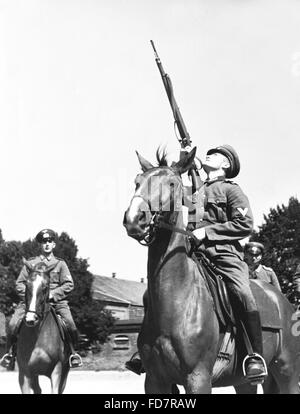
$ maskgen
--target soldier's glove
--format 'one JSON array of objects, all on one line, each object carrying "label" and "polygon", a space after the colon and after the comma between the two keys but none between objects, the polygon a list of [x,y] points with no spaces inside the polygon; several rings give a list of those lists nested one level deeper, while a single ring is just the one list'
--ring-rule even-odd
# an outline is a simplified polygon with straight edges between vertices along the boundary
[{"label": "soldier's glove", "polygon": [[199,228],[193,231],[193,236],[195,240],[195,244],[198,246],[200,245],[203,240],[206,236],[205,229],[203,226],[203,228]]}]

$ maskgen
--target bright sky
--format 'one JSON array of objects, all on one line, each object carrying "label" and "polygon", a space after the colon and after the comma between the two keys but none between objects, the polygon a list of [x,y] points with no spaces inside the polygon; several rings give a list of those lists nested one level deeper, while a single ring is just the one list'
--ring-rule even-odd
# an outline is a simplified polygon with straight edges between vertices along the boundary
[{"label": "bright sky", "polygon": [[76,0],[0,0],[0,95],[1,185],[0,226],[6,240],[25,240],[33,237],[42,228],[49,227],[59,232],[66,231],[76,240],[81,258],[88,258],[91,272],[109,276],[116,271],[117,277],[139,281],[146,273],[147,249],[128,237],[122,225],[123,216],[134,190],[133,182],[139,168],[135,150],[154,163],[156,147],[166,145],[172,159],[178,159],[179,145],[174,134],[172,114],[154,58],[149,39],[154,41],[166,72],[171,76],[177,101],[200,159],[210,147],[225,143],[233,145],[241,157],[241,172],[236,180],[250,199],[256,226],[260,225],[271,207],[287,203],[291,196],[299,196],[300,74],[300,2],[275,0]]}]

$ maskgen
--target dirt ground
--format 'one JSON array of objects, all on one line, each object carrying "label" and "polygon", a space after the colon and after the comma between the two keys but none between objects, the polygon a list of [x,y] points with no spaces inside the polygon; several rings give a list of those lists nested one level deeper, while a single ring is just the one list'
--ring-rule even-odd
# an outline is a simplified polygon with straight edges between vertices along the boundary
[{"label": "dirt ground", "polygon": [[[107,357],[106,355],[98,354],[94,355],[90,353],[83,358],[83,367],[70,370],[64,394],[144,394],[144,386],[145,374],[138,376],[125,368],[125,362],[132,355],[116,352],[113,356]],[[8,371],[0,366],[0,394],[21,394],[18,379],[18,369],[16,363],[16,369],[12,372]],[[39,381],[42,389],[42,393],[47,394],[51,393],[50,385],[50,381],[47,377],[41,376]],[[234,387],[225,387],[223,388],[213,388],[213,394],[235,394]],[[181,394],[185,393],[183,387],[179,387]]]},{"label": "dirt ground", "polygon": [[[64,394],[144,394],[144,374],[138,376],[128,371],[93,371],[71,370],[69,376]],[[21,394],[18,382],[18,372],[16,371],[12,372],[2,371],[0,373],[0,394]],[[50,382],[48,378],[44,377],[40,377],[40,383],[43,393],[48,394],[50,393]],[[228,387],[224,388],[213,388],[213,394],[234,394],[235,392],[232,387]],[[181,394],[185,391],[180,387]]]}]

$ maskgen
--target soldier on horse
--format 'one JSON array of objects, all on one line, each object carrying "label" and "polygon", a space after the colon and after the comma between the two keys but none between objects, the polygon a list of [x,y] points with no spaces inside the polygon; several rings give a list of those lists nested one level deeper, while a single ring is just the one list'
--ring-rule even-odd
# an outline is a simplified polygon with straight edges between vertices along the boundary
[{"label": "soldier on horse", "polygon": [[[28,260],[29,264],[33,266],[42,262],[48,267],[52,269],[50,273],[50,291],[49,298],[50,302],[54,308],[57,315],[60,315],[65,323],[68,333],[69,343],[71,351],[71,355],[69,360],[71,369],[82,365],[82,361],[80,356],[73,348],[77,346],[78,336],[77,330],[67,301],[67,295],[74,289],[74,282],[67,265],[64,260],[54,256],[53,251],[56,245],[56,235],[54,231],[49,229],[43,229],[36,236],[36,241],[41,245],[42,254],[36,257],[33,257]],[[16,282],[16,288],[20,301],[9,323],[7,337],[7,349],[6,354],[0,359],[0,364],[8,369],[13,370],[15,365],[16,349],[18,333],[26,311],[25,296],[25,291],[28,274],[27,266],[24,265]]]},{"label": "soldier on horse", "polygon": [[[222,145],[208,151],[202,166],[208,177],[196,194],[192,195],[195,203],[193,212],[189,206],[187,228],[193,232],[195,243],[195,250],[203,250],[216,268],[218,273],[223,279],[235,304],[236,310],[244,325],[254,353],[245,357],[245,371],[247,379],[256,378],[262,382],[267,374],[265,361],[262,356],[262,334],[260,318],[254,296],[250,288],[247,264],[243,261],[243,249],[239,241],[251,234],[253,227],[253,218],[248,199],[239,186],[230,179],[237,176],[240,170],[240,162],[236,151],[229,145]],[[135,355],[125,366],[138,374],[142,369],[139,359]],[[183,154],[190,150],[187,146],[182,152]],[[183,198],[187,200],[187,195]]]}]

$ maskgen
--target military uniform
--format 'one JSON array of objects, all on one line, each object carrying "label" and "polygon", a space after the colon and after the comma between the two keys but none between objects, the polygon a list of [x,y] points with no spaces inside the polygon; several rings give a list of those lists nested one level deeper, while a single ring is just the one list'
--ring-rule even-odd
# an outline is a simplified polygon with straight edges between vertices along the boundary
[{"label": "military uniform", "polygon": [[[235,183],[222,176],[210,181],[204,182],[203,186],[200,190],[198,199],[194,210],[190,211],[188,229],[193,230],[198,228],[205,227],[206,238],[203,240],[202,244],[208,256],[216,266],[220,275],[224,278],[228,287],[243,305],[246,310],[250,312],[256,309],[256,304],[250,288],[248,277],[248,268],[246,264],[243,260],[243,249],[239,241],[251,234],[253,227],[253,218],[248,199],[239,186]],[[198,223],[194,221],[195,210],[197,210]]]},{"label": "military uniform", "polygon": [[251,279],[256,279],[264,281],[271,284],[277,288],[281,291],[281,289],[280,284],[276,275],[273,269],[264,265],[260,264],[259,265],[254,271],[249,270],[249,275]]},{"label": "military uniform", "polygon": [[249,354],[245,359],[245,374],[252,383],[261,383],[267,374],[265,363],[262,357],[262,335],[260,318],[256,303],[250,285],[247,265],[243,259],[243,249],[239,241],[250,235],[253,229],[253,217],[248,198],[237,184],[228,179],[236,177],[240,170],[240,164],[238,156],[234,149],[227,144],[212,149],[207,152],[207,156],[217,153],[223,154],[229,162],[229,167],[218,167],[210,163],[210,157],[208,157],[207,172],[212,167],[216,169],[222,168],[225,173],[218,177],[206,180],[199,191],[197,203],[198,209],[197,220],[190,223],[189,228],[194,231],[195,237],[199,234],[203,237],[203,233],[196,231],[200,228],[204,228],[205,236],[200,242],[207,255],[215,266],[218,274],[222,276],[230,295],[235,303],[235,309],[246,329],[252,348],[253,354]]}]

